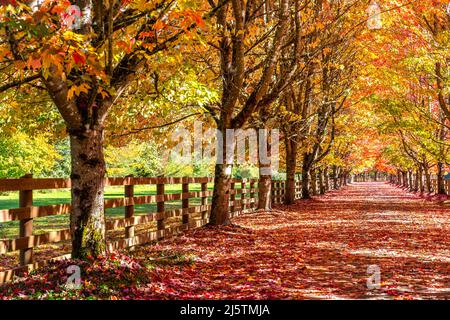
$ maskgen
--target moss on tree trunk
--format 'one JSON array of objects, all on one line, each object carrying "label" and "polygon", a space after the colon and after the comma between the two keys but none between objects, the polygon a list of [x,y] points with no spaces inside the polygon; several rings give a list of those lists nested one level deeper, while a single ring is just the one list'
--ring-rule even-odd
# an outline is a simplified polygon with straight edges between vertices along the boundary
[{"label": "moss on tree trunk", "polygon": [[71,144],[72,172],[71,176],[72,184],[72,210],[70,219],[72,240],[72,258],[86,259],[89,255],[95,257],[106,253],[105,230],[104,199],[104,191],[105,165],[103,149],[103,129],[88,129],[76,132],[72,132],[70,136]]}]

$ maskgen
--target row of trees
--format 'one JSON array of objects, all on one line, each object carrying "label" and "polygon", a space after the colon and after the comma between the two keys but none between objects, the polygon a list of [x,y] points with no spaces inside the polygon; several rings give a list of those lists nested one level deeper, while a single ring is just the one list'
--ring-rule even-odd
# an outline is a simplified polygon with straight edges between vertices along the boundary
[{"label": "row of trees", "polygon": [[[418,4],[403,9],[403,20],[397,20],[388,44],[397,51],[397,55],[389,57],[384,67],[379,68],[380,79],[386,79],[383,86],[390,86],[371,98],[373,103],[381,107],[376,112],[378,119],[377,124],[386,142],[384,148],[384,158],[388,160],[392,173],[397,175],[400,182],[416,191],[434,191],[440,194],[446,194],[444,176],[450,165],[449,127],[450,123],[450,93],[449,89],[450,73],[450,36],[450,15],[443,9],[448,4],[440,3],[431,8]],[[437,175],[437,190],[432,190],[430,174]],[[386,42],[385,38],[378,41]]]},{"label": "row of trees", "polygon": [[[373,41],[374,33],[366,29],[367,3],[361,1],[337,0],[212,0],[205,1],[165,0],[134,0],[18,1],[8,0],[0,6],[0,77],[1,113],[5,108],[9,114],[2,126],[2,134],[7,134],[12,129],[52,132],[57,139],[69,135],[71,160],[72,198],[71,229],[73,242],[72,255],[76,258],[99,255],[105,252],[104,181],[106,170],[104,146],[121,147],[132,142],[151,139],[158,141],[158,148],[167,147],[166,125],[200,117],[209,126],[224,132],[228,129],[261,129],[280,128],[284,139],[282,161],[287,174],[286,203],[291,204],[295,199],[295,178],[301,172],[303,197],[308,198],[317,191],[324,193],[330,176],[334,177],[334,185],[345,184],[349,173],[379,165],[385,160],[377,150],[368,150],[369,146],[385,145],[366,136],[374,132],[364,114],[354,107],[357,101],[365,97],[367,71],[374,76],[372,56],[366,56],[366,40]],[[227,162],[214,165],[214,190],[210,220],[213,225],[229,224],[228,203],[234,162],[223,141],[223,155]],[[269,165],[260,163],[260,209],[270,209],[270,190],[272,175]],[[387,0],[386,5],[396,8],[398,4]],[[380,105],[380,98],[365,103]],[[441,92],[445,92],[445,85],[440,81]],[[22,111],[20,117],[16,117],[17,109]],[[440,6],[433,1],[433,8]]]}]

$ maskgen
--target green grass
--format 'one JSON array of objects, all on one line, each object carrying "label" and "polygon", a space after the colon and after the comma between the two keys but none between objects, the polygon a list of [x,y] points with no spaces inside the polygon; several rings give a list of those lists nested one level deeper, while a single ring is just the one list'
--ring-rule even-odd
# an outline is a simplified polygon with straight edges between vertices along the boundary
[{"label": "green grass", "polygon": [[[57,190],[34,191],[33,196],[33,205],[37,206],[41,206],[70,203],[70,190],[66,189]],[[69,219],[68,215],[60,215],[38,218],[34,219],[33,224],[34,230],[34,234],[39,234],[51,231],[65,229],[69,227]],[[13,239],[19,236],[19,221],[12,221],[10,222],[0,223],[0,239]],[[5,195],[0,195],[0,210],[5,209],[18,208],[18,192],[12,192]],[[124,197],[124,187],[119,186],[105,188],[105,199],[112,199]],[[135,186],[135,196],[156,195],[156,185],[149,185],[147,186]],[[135,215],[141,215],[156,212],[156,202],[155,204],[135,205]],[[106,214],[107,218],[120,218],[124,217],[124,207],[118,207],[116,208],[110,208],[106,210]],[[165,190],[166,194],[174,194],[182,192],[181,185],[166,185]],[[176,209],[181,207],[181,201],[168,201],[166,204],[166,210]],[[190,184],[190,192],[196,192],[201,191],[201,184]],[[201,204],[201,198],[192,198],[190,201],[190,206],[196,206]],[[212,184],[210,184],[207,189],[212,190]],[[236,189],[240,188],[240,184],[236,184]],[[236,199],[239,199],[240,195],[236,195]]]}]

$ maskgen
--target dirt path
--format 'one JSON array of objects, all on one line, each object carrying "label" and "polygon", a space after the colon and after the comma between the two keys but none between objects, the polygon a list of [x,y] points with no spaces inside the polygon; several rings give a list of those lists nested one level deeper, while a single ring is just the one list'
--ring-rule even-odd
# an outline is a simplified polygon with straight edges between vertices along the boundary
[{"label": "dirt path", "polygon": [[[232,221],[238,226],[215,229],[203,229],[190,231],[185,236],[162,242],[158,245],[139,248],[135,254],[145,255],[167,262],[154,269],[152,281],[142,291],[143,298],[194,299],[301,299],[379,298],[392,299],[427,298],[450,298],[450,209],[384,183],[358,183],[327,195],[306,201],[300,201],[294,206],[278,206],[274,212],[245,215]],[[372,264],[375,271],[379,268],[381,277],[381,289],[367,288],[368,268]]]}]

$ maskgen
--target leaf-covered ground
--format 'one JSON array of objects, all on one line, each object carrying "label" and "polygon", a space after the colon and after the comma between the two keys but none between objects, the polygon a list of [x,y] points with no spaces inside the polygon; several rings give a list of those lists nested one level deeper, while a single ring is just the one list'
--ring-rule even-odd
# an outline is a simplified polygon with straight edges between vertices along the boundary
[{"label": "leaf-covered ground", "polygon": [[[151,245],[136,248],[131,259],[121,254],[115,255],[111,261],[103,260],[94,264],[81,263],[84,288],[75,293],[62,288],[66,278],[65,269],[71,262],[56,264],[30,277],[26,282],[12,284],[0,289],[0,297],[39,298],[158,299],[408,299],[450,299],[450,208],[441,204],[444,199],[416,195],[383,183],[359,183],[308,201],[300,201],[294,206],[278,206],[273,212],[249,214],[234,219],[235,226],[192,230],[182,236]],[[368,269],[370,265],[378,265],[381,275],[381,289],[367,289]]]}]

